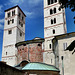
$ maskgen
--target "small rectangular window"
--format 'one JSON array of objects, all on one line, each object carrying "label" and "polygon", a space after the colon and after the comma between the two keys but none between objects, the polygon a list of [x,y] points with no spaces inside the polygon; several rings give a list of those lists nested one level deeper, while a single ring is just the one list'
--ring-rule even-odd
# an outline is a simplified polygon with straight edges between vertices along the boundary
[{"label": "small rectangular window", "polygon": [[57,2],[57,0],[54,1]]},{"label": "small rectangular window", "polygon": [[8,30],[8,34],[12,34],[12,30]]},{"label": "small rectangular window", "polygon": [[14,19],[12,19],[12,23],[14,23]]},{"label": "small rectangular window", "polygon": [[48,5],[50,5],[50,0],[46,1],[48,2]]},{"label": "small rectangular window", "polygon": [[8,24],[9,26],[10,22],[8,19]]},{"label": "small rectangular window", "polygon": [[51,18],[51,24],[53,24],[53,20]]},{"label": "small rectangular window", "polygon": [[53,4],[53,0],[51,0],[51,4]]},{"label": "small rectangular window", "polygon": [[63,43],[63,45],[64,51],[67,47],[67,43]]},{"label": "small rectangular window", "polygon": [[55,30],[53,28],[53,34],[55,34]]},{"label": "small rectangular window", "polygon": [[16,15],[15,14],[15,10],[13,11],[12,12],[12,16]]},{"label": "small rectangular window", "polygon": [[23,27],[23,24],[21,24],[21,27]]},{"label": "small rectangular window", "polygon": [[20,31],[20,36],[22,36],[22,33]]},{"label": "small rectangular window", "polygon": [[51,48],[51,44],[49,44],[50,50]]},{"label": "small rectangular window", "polygon": [[18,16],[21,17],[21,13],[20,12]]},{"label": "small rectangular window", "polygon": [[8,19],[10,16],[10,11],[8,14]]},{"label": "small rectangular window", "polygon": [[56,18],[54,18],[54,23],[56,23]]}]

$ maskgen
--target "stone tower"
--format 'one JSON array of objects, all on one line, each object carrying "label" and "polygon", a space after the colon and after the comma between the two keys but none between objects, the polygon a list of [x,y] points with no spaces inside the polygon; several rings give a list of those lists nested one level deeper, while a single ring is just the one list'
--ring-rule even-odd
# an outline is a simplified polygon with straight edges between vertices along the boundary
[{"label": "stone tower", "polygon": [[26,16],[20,8],[19,6],[15,6],[6,10],[5,11],[5,22],[4,29],[3,44],[2,57],[2,61],[4,61],[8,64],[12,66],[17,64],[17,59],[16,61],[17,57],[16,55],[17,53],[17,49],[15,48],[15,44],[18,42],[26,40],[25,39],[25,18]]},{"label": "stone tower", "polygon": [[65,13],[65,10],[64,9],[58,10],[60,6],[59,1],[60,0],[44,0],[44,31],[45,45],[45,50],[43,54],[43,57],[44,61],[43,62],[54,65],[54,56],[52,46],[52,40],[54,37],[54,36],[62,34],[65,34],[67,32],[66,27]]}]

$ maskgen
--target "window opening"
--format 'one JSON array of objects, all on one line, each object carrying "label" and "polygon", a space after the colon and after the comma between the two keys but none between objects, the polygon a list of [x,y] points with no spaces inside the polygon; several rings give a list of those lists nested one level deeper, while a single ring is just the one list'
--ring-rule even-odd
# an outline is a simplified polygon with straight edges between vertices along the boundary
[{"label": "window opening", "polygon": [[14,19],[12,19],[12,23],[14,23]]},{"label": "window opening", "polygon": [[8,24],[9,26],[10,22],[8,19]]},{"label": "window opening", "polygon": [[55,30],[53,28],[53,34],[55,34]]},{"label": "window opening", "polygon": [[51,44],[49,44],[50,50],[51,48]]},{"label": "window opening", "polygon": [[48,0],[48,5],[50,5],[50,0]]},{"label": "window opening", "polygon": [[10,16],[10,11],[8,14],[8,19]]},{"label": "window opening", "polygon": [[10,30],[9,29],[8,34],[12,34],[12,30]]},{"label": "window opening", "polygon": [[51,24],[53,24],[53,20],[51,18]]},{"label": "window opening", "polygon": [[56,13],[56,8],[54,8],[54,13]]},{"label": "window opening", "polygon": [[54,13],[53,12],[51,8],[50,11],[50,15]]},{"label": "window opening", "polygon": [[56,23],[56,18],[54,18],[54,23]]}]

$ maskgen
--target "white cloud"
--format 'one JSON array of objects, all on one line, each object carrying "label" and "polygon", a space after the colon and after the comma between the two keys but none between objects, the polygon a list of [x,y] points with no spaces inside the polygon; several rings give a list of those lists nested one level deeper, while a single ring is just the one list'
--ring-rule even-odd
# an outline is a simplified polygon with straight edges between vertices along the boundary
[{"label": "white cloud", "polygon": [[0,19],[0,23],[4,23],[4,19]]},{"label": "white cloud", "polygon": [[24,0],[10,0],[11,3],[15,4],[19,4],[23,3]]},{"label": "white cloud", "polygon": [[2,7],[4,6],[0,5],[0,16],[2,13]]},{"label": "white cloud", "polygon": [[4,28],[4,27],[1,23],[0,25],[0,29],[3,30]]},{"label": "white cloud", "polygon": [[30,5],[31,4],[35,4],[34,5],[38,4],[41,0],[29,0]]},{"label": "white cloud", "polygon": [[4,28],[3,24],[4,22],[4,18],[2,19],[0,19],[0,29],[3,30]]},{"label": "white cloud", "polygon": [[24,11],[24,12],[28,18],[32,18],[34,15],[34,13],[32,12]]}]

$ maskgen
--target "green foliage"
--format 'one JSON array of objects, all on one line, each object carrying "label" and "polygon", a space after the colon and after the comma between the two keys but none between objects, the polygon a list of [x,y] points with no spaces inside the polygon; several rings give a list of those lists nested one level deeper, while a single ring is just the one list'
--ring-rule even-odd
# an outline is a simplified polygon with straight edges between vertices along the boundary
[{"label": "green foliage", "polygon": [[[62,7],[63,9],[65,7],[66,8],[70,8],[72,12],[75,12],[75,0],[59,0],[59,2],[61,6],[59,8],[60,11]],[[74,25],[75,23],[75,15],[73,19],[74,19]]]},{"label": "green foliage", "polygon": [[75,0],[59,0],[60,5],[61,4],[60,8],[65,8],[63,7],[67,8],[70,8],[73,13],[75,10]]}]

